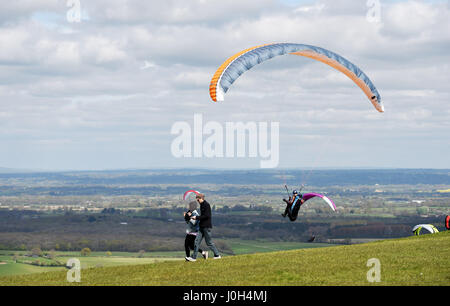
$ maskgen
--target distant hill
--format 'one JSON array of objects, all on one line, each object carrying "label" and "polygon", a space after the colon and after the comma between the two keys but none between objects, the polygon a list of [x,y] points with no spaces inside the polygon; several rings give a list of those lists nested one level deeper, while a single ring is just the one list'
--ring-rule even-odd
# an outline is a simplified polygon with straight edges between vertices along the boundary
[{"label": "distant hill", "polygon": [[18,169],[10,168],[0,167],[0,173],[27,173],[38,172],[34,170],[24,169]]},{"label": "distant hill", "polygon": [[[196,263],[180,262],[167,262],[143,265],[95,268],[82,270],[80,285],[235,285],[291,285],[295,286],[316,285],[450,285],[450,231],[437,234],[374,242],[365,244],[265,253],[226,257],[219,260],[208,260],[198,259]],[[0,278],[0,285],[72,285],[65,281],[67,272],[52,272],[21,276]],[[367,278],[368,270],[367,261],[372,258],[379,259],[381,266],[381,283],[368,283]]]},{"label": "distant hill", "polygon": [[15,169],[0,167],[0,173],[16,173],[17,171]]},{"label": "distant hill", "polygon": [[412,185],[421,184],[433,184],[450,185],[450,170],[446,169],[385,169],[319,170],[191,170],[187,169],[177,170],[134,170],[100,171],[52,172],[41,172],[37,171],[26,173],[22,170],[15,173],[13,169],[5,169],[4,173],[0,171],[0,180],[12,178],[18,181],[28,180],[35,182],[56,181],[60,183],[87,185],[99,185],[118,184],[131,185],[154,184],[184,184],[188,185],[199,184],[234,184],[238,185],[263,184],[287,184],[293,186],[303,184],[321,186],[371,185],[408,184]]}]

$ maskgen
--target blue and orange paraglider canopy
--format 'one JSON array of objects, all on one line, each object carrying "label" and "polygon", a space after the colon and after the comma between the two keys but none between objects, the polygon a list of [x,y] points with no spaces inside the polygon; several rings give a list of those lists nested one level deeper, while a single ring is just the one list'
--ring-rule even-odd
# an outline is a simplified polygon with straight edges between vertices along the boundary
[{"label": "blue and orange paraglider canopy", "polygon": [[215,102],[224,100],[225,94],[231,86],[244,72],[249,70],[256,65],[277,56],[290,54],[307,57],[324,63],[334,68],[343,73],[353,81],[365,94],[376,109],[380,112],[384,112],[384,107],[377,89],[364,72],[351,62],[339,55],[323,48],[304,44],[286,43],[275,43],[257,46],[239,52],[227,59],[216,71],[211,81],[209,90],[211,98]]}]

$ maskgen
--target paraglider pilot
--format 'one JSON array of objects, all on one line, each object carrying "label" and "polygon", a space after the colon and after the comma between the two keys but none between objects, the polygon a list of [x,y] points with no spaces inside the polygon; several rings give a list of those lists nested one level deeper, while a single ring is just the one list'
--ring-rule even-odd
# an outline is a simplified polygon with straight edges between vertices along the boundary
[{"label": "paraglider pilot", "polygon": [[302,196],[303,195],[299,194],[297,190],[293,190],[293,196],[288,199],[289,200],[283,199],[283,200],[287,205],[284,213],[280,214],[284,217],[288,216],[290,220],[291,221],[295,221],[297,218],[300,207],[305,201]]}]

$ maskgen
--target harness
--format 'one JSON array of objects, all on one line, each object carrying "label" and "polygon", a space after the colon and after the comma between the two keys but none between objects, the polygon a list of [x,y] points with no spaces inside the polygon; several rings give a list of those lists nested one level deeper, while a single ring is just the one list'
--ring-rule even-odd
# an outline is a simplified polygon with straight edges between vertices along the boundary
[{"label": "harness", "polygon": [[296,204],[301,198],[301,197],[297,195],[294,199],[293,203],[290,210],[293,211],[294,208]]}]

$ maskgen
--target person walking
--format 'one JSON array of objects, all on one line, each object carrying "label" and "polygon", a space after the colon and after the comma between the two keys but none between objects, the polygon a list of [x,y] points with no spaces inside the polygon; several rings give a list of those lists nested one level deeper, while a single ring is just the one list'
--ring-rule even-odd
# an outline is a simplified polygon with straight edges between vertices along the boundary
[{"label": "person walking", "polygon": [[199,220],[199,230],[197,236],[195,240],[195,245],[193,253],[191,257],[186,258],[186,260],[191,262],[195,261],[199,250],[200,245],[203,239],[204,238],[207,245],[211,250],[214,254],[214,259],[220,259],[221,257],[217,248],[212,240],[212,236],[211,232],[212,226],[212,220],[211,207],[209,203],[205,199],[204,194],[199,194],[196,196],[196,200],[200,205],[200,216],[192,216],[191,219],[195,220]]},{"label": "person walking", "polygon": [[[184,212],[184,218],[188,226],[186,230],[185,245],[186,261],[190,256],[190,250],[194,250],[195,244],[195,240],[199,230],[199,220],[190,219],[193,216],[199,216],[199,213],[197,211],[197,202],[193,201],[189,203],[189,210],[186,212]],[[208,259],[208,252],[203,250],[199,248],[199,250],[204,258],[204,259]]]}]

